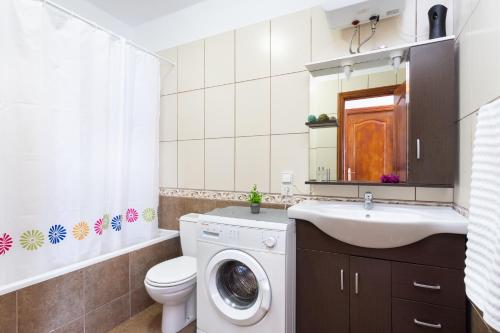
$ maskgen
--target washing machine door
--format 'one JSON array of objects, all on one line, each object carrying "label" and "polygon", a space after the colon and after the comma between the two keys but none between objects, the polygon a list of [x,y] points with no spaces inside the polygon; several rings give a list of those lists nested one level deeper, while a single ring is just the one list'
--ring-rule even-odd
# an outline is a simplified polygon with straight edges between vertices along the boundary
[{"label": "washing machine door", "polygon": [[253,325],[259,321],[265,316],[269,309],[271,304],[271,290],[269,280],[262,266],[250,255],[240,250],[228,249],[217,253],[208,263],[205,276],[206,280],[208,296],[212,304],[220,313],[224,317],[236,325],[245,326]]}]

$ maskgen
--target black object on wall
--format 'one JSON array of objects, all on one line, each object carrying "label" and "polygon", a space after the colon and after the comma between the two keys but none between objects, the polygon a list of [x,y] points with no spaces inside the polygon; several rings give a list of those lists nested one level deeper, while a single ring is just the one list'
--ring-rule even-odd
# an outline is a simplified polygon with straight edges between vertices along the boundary
[{"label": "black object on wall", "polygon": [[435,5],[429,9],[428,13],[429,23],[429,39],[432,39],[446,36],[446,20],[447,8],[443,5]]}]

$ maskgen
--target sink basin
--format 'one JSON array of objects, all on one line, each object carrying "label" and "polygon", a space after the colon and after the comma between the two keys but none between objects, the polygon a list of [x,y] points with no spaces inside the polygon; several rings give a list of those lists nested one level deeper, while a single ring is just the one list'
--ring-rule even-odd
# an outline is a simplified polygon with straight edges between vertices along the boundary
[{"label": "sink basin", "polygon": [[395,204],[383,204],[375,203],[373,209],[367,211],[360,202],[338,202],[306,200],[289,208],[288,213],[289,218],[304,220],[311,223],[330,236],[343,242],[361,247],[376,248],[394,248],[414,243],[434,234],[446,233],[459,234],[467,234],[467,220],[450,207],[443,207]]}]

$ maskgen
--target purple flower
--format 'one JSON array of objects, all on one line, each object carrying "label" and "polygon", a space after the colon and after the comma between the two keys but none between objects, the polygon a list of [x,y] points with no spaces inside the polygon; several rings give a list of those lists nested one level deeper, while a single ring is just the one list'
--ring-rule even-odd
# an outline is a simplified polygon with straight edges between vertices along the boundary
[{"label": "purple flower", "polygon": [[394,174],[389,174],[391,175],[382,175],[380,179],[382,183],[399,183],[400,181],[400,180],[399,176]]}]

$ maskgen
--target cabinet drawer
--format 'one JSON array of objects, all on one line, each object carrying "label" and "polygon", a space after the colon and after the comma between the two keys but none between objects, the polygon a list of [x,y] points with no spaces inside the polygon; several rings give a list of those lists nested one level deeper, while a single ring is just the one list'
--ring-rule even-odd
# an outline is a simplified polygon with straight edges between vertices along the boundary
[{"label": "cabinet drawer", "polygon": [[396,299],[392,300],[392,333],[427,333],[431,332],[442,333],[466,333],[466,313],[465,309],[456,309],[421,303],[419,302]]},{"label": "cabinet drawer", "polygon": [[412,300],[464,309],[466,305],[464,278],[464,274],[463,270],[447,269],[420,265],[392,262],[392,293],[393,297]]}]

